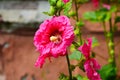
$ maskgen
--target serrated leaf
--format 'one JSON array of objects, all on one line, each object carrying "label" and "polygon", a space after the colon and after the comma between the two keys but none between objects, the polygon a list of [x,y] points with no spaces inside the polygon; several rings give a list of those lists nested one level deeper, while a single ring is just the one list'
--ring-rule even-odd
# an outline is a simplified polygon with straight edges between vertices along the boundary
[{"label": "serrated leaf", "polygon": [[73,60],[80,60],[82,57],[82,53],[80,51],[76,50],[74,51],[73,52],[73,53],[69,55],[69,58]]}]

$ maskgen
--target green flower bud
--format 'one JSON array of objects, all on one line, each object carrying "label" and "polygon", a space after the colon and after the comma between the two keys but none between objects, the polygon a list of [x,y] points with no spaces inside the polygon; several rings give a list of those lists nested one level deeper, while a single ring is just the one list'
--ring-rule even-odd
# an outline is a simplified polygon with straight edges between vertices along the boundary
[{"label": "green flower bud", "polygon": [[113,62],[113,59],[109,59],[108,62],[111,63]]},{"label": "green flower bud", "polygon": [[112,56],[114,54],[114,50],[111,50],[110,53]]},{"label": "green flower bud", "polygon": [[55,7],[54,6],[50,6],[50,15],[54,15],[56,11]]},{"label": "green flower bud", "polygon": [[64,3],[60,0],[58,0],[57,3],[57,8],[62,8],[64,5]]},{"label": "green flower bud", "polygon": [[108,45],[110,47],[114,46],[114,44],[111,40]]}]

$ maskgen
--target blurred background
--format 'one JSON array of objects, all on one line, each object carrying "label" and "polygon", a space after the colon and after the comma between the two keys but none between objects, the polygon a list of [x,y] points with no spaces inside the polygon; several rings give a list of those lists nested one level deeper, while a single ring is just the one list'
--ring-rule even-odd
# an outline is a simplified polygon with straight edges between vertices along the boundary
[{"label": "blurred background", "polygon": [[[0,0],[0,80],[49,80],[49,79],[53,80],[57,80],[60,73],[62,72],[68,75],[67,64],[65,57],[60,57],[56,59],[52,58],[52,62],[49,62],[49,60],[46,60],[46,64],[44,65],[42,69],[38,68],[35,67],[34,64],[39,54],[35,49],[34,45],[33,44],[33,39],[35,32],[38,28],[41,22],[42,22],[46,19],[51,18],[48,16],[43,14],[44,11],[49,11],[49,4],[47,0]],[[91,23],[86,21],[85,23],[85,27],[82,27],[83,38],[85,39],[85,38],[93,36],[97,38],[99,43],[99,46],[96,47],[92,50],[97,53],[96,58],[101,65],[103,65],[107,64],[108,55],[107,52],[105,38],[103,35],[104,33],[102,28],[100,24]],[[120,29],[118,29],[118,30],[115,34],[115,44],[117,44],[116,48],[115,46],[116,52],[116,61],[118,69],[119,69],[118,74],[119,76],[120,74],[120,48]],[[82,17],[82,14],[87,11],[94,10],[94,8],[90,2],[81,6],[80,10],[79,11],[79,17]],[[76,69],[73,74],[80,73],[83,75],[86,73],[83,73],[83,72],[76,68]],[[75,61],[71,61],[74,65]],[[75,22],[71,20],[72,24],[73,23]]]}]

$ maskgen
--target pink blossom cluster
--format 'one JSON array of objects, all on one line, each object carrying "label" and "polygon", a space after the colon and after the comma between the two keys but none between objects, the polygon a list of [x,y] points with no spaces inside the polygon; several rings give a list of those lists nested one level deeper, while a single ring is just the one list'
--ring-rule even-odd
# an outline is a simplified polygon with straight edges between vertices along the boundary
[{"label": "pink blossom cluster", "polygon": [[88,43],[84,43],[83,45],[78,48],[78,50],[80,50],[84,56],[85,56],[86,60],[84,64],[84,68],[89,79],[92,80],[101,80],[100,76],[97,72],[97,70],[101,69],[100,68],[100,65],[98,63],[95,59],[90,57],[90,55],[92,44],[92,38],[89,38],[88,41]]},{"label": "pink blossom cluster", "polygon": [[46,58],[54,57],[57,58],[59,56],[63,56],[67,54],[66,51],[67,47],[70,46],[70,45],[74,39],[73,26],[72,27],[69,20],[70,19],[65,16],[60,16],[58,17],[54,16],[50,19],[46,20],[41,24],[39,28],[35,34],[34,39],[34,44],[39,52],[40,52],[40,54],[37,60],[35,65],[38,66],[42,67],[44,63]]}]

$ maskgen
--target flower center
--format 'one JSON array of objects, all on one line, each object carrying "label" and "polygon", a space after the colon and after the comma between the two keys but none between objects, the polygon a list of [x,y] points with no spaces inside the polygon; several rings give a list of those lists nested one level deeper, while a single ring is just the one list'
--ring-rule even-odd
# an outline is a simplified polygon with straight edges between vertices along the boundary
[{"label": "flower center", "polygon": [[58,43],[62,40],[61,39],[59,35],[54,35],[56,36],[51,36],[50,39],[51,42]]}]

